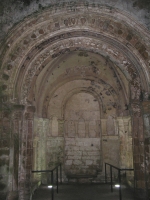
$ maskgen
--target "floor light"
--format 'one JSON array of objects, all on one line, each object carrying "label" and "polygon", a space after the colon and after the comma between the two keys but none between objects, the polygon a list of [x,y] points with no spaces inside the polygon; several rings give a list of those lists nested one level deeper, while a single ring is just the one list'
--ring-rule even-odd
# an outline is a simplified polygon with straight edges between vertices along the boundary
[{"label": "floor light", "polygon": [[52,188],[54,186],[50,185],[49,184],[48,188]]},{"label": "floor light", "polygon": [[118,188],[121,186],[118,184],[116,184],[115,187]]}]

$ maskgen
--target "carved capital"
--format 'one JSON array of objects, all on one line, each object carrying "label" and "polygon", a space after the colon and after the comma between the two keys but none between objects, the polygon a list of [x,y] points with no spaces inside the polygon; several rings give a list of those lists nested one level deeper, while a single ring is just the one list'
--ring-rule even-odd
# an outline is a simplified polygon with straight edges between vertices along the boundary
[{"label": "carved capital", "polygon": [[131,104],[132,112],[133,116],[136,117],[140,117],[141,115],[141,107],[140,102],[136,101],[138,102],[134,102]]},{"label": "carved capital", "polygon": [[144,114],[149,114],[150,112],[150,101],[143,101],[142,104],[142,106]]},{"label": "carved capital", "polygon": [[24,112],[25,106],[23,105],[17,104],[13,104],[12,107],[12,115],[13,119],[17,119],[21,120],[23,115],[23,110]]}]

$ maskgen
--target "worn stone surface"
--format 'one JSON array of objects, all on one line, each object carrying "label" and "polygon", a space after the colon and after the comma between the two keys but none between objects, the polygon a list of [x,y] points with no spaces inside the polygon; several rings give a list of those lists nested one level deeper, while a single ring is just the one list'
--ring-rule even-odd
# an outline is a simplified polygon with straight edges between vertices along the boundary
[{"label": "worn stone surface", "polygon": [[64,162],[64,138],[62,137],[49,137],[47,140],[47,144],[46,157],[47,165],[48,169],[49,167],[51,168],[59,164]]},{"label": "worn stone surface", "polygon": [[100,138],[67,138],[69,137],[65,138],[65,167],[65,172],[67,176],[72,177],[70,176],[86,175],[87,177],[91,175],[97,175],[97,171],[100,171],[101,169],[101,153]]},{"label": "worn stone surface", "polygon": [[103,147],[102,147],[104,154],[103,152],[103,156],[104,162],[111,163],[112,165],[119,166],[119,145],[120,147],[119,143],[118,136],[103,136],[102,139],[102,143]]}]

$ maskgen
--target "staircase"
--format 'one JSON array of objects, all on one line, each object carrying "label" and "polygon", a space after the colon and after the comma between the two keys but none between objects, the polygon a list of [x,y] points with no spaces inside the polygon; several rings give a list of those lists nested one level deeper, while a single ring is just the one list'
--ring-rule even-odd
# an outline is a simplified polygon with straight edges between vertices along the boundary
[{"label": "staircase", "polygon": [[[106,182],[105,179],[105,174],[101,172],[97,172],[97,174],[93,175],[86,174],[84,175],[80,174],[76,175],[67,175],[67,181],[64,183],[92,183],[90,184],[95,183],[104,183]],[[111,180],[109,173],[107,176],[107,183],[109,183]],[[113,177],[113,182],[116,182],[117,181],[117,177]]]}]

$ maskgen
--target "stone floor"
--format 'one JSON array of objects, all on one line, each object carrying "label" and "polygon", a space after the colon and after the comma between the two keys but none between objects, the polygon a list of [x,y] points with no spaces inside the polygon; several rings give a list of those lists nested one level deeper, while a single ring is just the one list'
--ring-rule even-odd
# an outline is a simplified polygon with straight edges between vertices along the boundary
[{"label": "stone floor", "polygon": [[[115,192],[111,193],[109,184],[105,185],[107,184],[61,184],[63,185],[59,185],[59,191],[58,195],[55,188],[54,193],[54,200],[111,200],[119,200],[119,192],[118,188],[114,188],[114,191]],[[51,200],[51,189],[48,189],[48,187],[43,185],[41,187],[35,191],[33,196],[32,200]],[[122,187],[122,200],[137,200],[137,196],[136,198],[134,198],[134,194],[132,190],[123,186]]]}]

